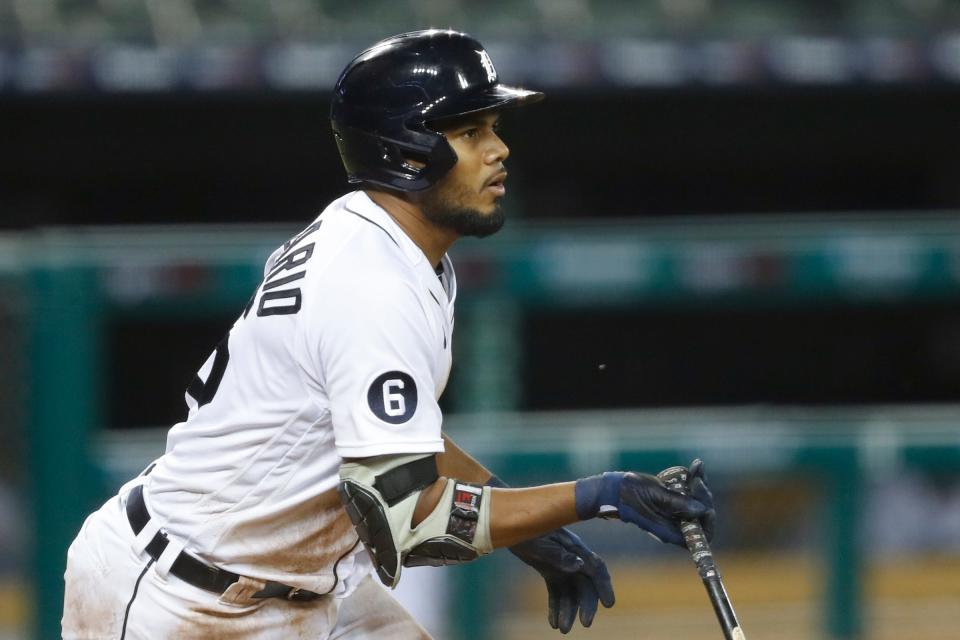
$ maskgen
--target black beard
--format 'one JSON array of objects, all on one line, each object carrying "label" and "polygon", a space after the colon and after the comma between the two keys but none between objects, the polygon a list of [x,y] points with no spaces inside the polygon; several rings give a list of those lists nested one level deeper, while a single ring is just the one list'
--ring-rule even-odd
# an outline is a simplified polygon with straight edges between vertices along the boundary
[{"label": "black beard", "polygon": [[441,192],[432,190],[425,194],[421,206],[424,216],[431,222],[437,226],[455,231],[459,236],[469,236],[481,238],[491,235],[501,229],[505,222],[505,215],[500,206],[496,205],[494,210],[488,214],[484,214],[476,209],[462,206],[445,198]]}]

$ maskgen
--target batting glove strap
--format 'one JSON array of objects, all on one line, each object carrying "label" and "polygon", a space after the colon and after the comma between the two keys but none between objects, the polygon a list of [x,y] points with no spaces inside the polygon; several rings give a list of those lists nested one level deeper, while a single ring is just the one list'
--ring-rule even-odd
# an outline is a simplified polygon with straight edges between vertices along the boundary
[{"label": "batting glove strap", "polygon": [[620,489],[625,473],[621,472],[606,472],[599,475],[592,476],[578,480],[575,485],[575,507],[578,516],[582,521],[596,517],[617,517],[620,503]]}]

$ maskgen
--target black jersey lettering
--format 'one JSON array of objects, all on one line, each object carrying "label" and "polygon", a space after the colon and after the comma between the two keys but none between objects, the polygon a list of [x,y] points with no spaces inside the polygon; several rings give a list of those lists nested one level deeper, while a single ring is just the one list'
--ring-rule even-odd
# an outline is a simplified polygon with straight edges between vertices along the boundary
[{"label": "black jersey lettering", "polygon": [[258,317],[296,314],[301,309],[302,303],[302,295],[299,288],[264,292],[261,297],[259,306],[257,312]]},{"label": "black jersey lettering", "polygon": [[230,359],[229,344],[229,332],[217,346],[214,352],[211,370],[204,382],[197,374],[187,389],[188,394],[197,402],[198,408],[202,407],[212,401],[221,383]]},{"label": "black jersey lettering", "polygon": [[[302,306],[302,293],[299,288],[287,286],[306,277],[306,264],[314,254],[315,242],[299,247],[295,243],[321,226],[319,220],[293,240],[284,245],[286,252],[279,257],[259,288],[260,300],[257,309],[257,317],[297,314]],[[256,293],[247,306],[244,314],[245,318],[252,307],[256,297]]]}]

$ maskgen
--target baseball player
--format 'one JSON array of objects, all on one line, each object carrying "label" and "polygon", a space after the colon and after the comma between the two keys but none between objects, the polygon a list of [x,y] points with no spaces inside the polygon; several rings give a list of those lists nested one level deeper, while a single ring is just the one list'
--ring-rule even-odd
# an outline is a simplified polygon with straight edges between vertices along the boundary
[{"label": "baseball player", "polygon": [[714,510],[699,462],[691,466],[690,496],[668,490],[655,476],[621,471],[548,486],[510,489],[443,435],[439,400],[450,372],[456,278],[447,250],[461,235],[486,236],[500,229],[508,149],[496,132],[501,111],[539,101],[543,94],[500,84],[494,64],[480,43],[461,32],[428,30],[404,34],[377,43],[350,62],[336,84],[331,113],[333,131],[350,181],[360,189],[333,201],[315,220],[270,256],[260,286],[187,389],[188,417],[169,431],[165,453],[87,519],[68,552],[63,630],[64,638],[309,638],[313,639],[428,638],[426,631],[375,580],[393,588],[404,566],[465,563],[504,546],[542,574],[548,587],[550,625],[567,633],[577,617],[589,627],[600,602],[610,607],[615,599],[605,563],[564,525],[596,517],[617,517],[669,542],[680,544],[679,518],[699,518],[710,532]]}]

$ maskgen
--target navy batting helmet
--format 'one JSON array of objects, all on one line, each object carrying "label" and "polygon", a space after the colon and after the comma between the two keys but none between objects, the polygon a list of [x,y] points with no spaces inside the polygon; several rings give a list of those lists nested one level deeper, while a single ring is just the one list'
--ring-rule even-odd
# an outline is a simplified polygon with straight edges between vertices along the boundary
[{"label": "navy batting helmet", "polygon": [[515,106],[543,99],[542,93],[501,85],[490,57],[478,41],[463,33],[446,30],[424,30],[397,35],[382,41],[361,53],[348,64],[337,81],[331,108],[331,124],[350,183],[368,183],[404,191],[418,191],[430,187],[455,165],[457,158],[445,137],[427,126],[428,122],[498,107]]}]

